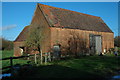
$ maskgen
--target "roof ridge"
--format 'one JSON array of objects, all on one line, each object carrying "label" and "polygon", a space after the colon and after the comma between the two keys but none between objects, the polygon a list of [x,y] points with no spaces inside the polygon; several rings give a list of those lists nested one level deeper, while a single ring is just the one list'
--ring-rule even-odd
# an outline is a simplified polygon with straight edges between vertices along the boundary
[{"label": "roof ridge", "polygon": [[[111,32],[111,30],[107,28],[105,28],[109,26],[105,25],[105,22],[100,18],[102,17],[99,17],[91,15],[78,12],[69,10],[68,9],[64,9],[50,6],[38,3],[37,5],[38,5],[45,15],[44,15],[46,19],[51,26],[52,27],[60,27],[69,28],[73,28],[73,29],[75,28],[83,30],[83,29],[86,30],[94,31],[107,32]],[[70,19],[72,20],[67,20]]]},{"label": "roof ridge", "polygon": [[85,15],[90,17],[99,18],[101,17],[90,15],[91,14],[87,14],[79,12],[66,9],[55,7],[53,7],[51,6],[38,3],[38,5],[48,7],[56,9],[60,9],[66,11],[70,11],[71,12],[80,14]]}]

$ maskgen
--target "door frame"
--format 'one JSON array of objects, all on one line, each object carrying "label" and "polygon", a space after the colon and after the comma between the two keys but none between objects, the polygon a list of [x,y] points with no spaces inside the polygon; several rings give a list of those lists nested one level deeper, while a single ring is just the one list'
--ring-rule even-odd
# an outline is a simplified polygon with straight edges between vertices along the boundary
[{"label": "door frame", "polygon": [[[89,49],[90,51],[92,46],[93,50],[92,52],[95,54],[96,54],[96,42],[95,38],[96,36],[100,36],[101,38],[101,53],[102,51],[103,42],[102,44],[103,39],[102,41],[102,35],[89,34]],[[92,37],[92,45],[91,47],[91,42],[90,37]],[[94,39],[94,43],[93,41]]]},{"label": "door frame", "polygon": [[[100,53],[94,52],[97,54],[103,53],[102,52],[102,36],[100,35],[94,35],[94,37],[99,36],[101,37],[101,52]],[[96,50],[96,39],[95,41],[95,52]]]}]

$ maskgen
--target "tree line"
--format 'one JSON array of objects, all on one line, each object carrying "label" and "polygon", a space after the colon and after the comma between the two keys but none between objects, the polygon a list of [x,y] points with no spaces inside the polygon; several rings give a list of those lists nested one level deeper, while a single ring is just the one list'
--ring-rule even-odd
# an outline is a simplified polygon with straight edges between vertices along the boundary
[{"label": "tree line", "polygon": [[120,47],[120,36],[116,36],[114,39],[114,46]]},{"label": "tree line", "polygon": [[13,50],[13,41],[8,40],[4,38],[0,38],[0,50]]}]

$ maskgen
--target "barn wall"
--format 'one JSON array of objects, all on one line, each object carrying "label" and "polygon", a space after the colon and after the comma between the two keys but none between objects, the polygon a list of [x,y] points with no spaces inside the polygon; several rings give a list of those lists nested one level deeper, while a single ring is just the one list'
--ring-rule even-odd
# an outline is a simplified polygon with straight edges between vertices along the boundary
[{"label": "barn wall", "polygon": [[[41,48],[43,53],[48,52],[50,49],[50,36],[51,32],[50,34],[50,29],[48,24],[42,12],[41,11],[39,6],[37,4],[36,10],[35,10],[33,18],[30,25],[30,28],[34,29],[36,27],[40,27],[40,29],[42,25],[44,31],[43,34],[45,35],[44,38],[43,40],[42,38],[42,45],[41,43],[42,47]],[[18,47],[22,45],[23,47],[24,43],[25,42],[20,41],[22,42],[19,42],[15,41],[14,44],[14,55],[17,56],[21,56],[20,53],[20,49]],[[31,53],[34,51],[30,52]]]},{"label": "barn wall", "polygon": [[43,27],[42,31],[43,30],[44,30],[43,34],[44,38],[42,41],[41,47],[42,46],[41,48],[43,52],[44,53],[50,50],[50,33],[51,35],[49,25],[45,17],[44,16],[44,15],[39,5],[38,4],[34,14],[31,24],[31,26],[34,30],[34,27],[41,27],[39,28]]},{"label": "barn wall", "polygon": [[73,34],[78,33],[81,39],[83,39],[86,43],[86,47],[89,48],[89,34],[100,35],[102,36],[102,51],[105,49],[109,50],[110,48],[114,48],[114,34],[113,33],[103,32],[89,31],[74,29],[70,29],[60,28],[56,28],[52,27],[51,30],[51,47],[58,42],[59,43],[63,46],[64,46],[68,45],[68,41],[72,34],[70,33],[73,32]]},{"label": "barn wall", "polygon": [[14,56],[21,56],[21,52],[20,47],[23,47],[24,45],[24,43],[22,42],[14,42]]},{"label": "barn wall", "polygon": [[104,49],[109,50],[110,48],[114,48],[114,33],[104,32],[99,32],[91,31],[87,31],[88,35],[89,34],[101,35],[102,37],[102,52]]},{"label": "barn wall", "polygon": [[[86,43],[86,47],[90,48],[89,47],[89,34],[101,35],[102,37],[102,52],[105,49],[114,48],[114,35],[113,33],[103,32],[89,31],[74,29],[58,28],[53,27],[49,27],[49,25],[46,19],[44,14],[41,9],[39,5],[38,4],[34,14],[33,18],[31,22],[30,27],[34,29],[36,27],[40,27],[41,29],[41,25],[44,29],[44,33],[43,34],[45,35],[41,45],[42,45],[42,49],[43,53],[45,52],[49,52],[51,48],[52,48],[54,44],[59,43],[64,47],[66,47],[68,45],[68,41],[69,39],[72,35],[72,33],[78,33],[81,39],[83,39]],[[16,56],[20,56],[20,50],[19,46],[24,46],[24,43],[22,42],[16,42],[18,41],[14,42],[14,55]]]}]

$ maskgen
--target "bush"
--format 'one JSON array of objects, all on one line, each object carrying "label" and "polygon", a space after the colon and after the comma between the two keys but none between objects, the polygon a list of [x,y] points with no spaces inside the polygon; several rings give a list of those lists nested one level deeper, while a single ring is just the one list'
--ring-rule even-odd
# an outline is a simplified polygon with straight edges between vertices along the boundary
[{"label": "bush", "polygon": [[120,47],[118,47],[118,54],[120,54]]},{"label": "bush", "polygon": [[13,48],[13,41],[10,41],[3,38],[0,38],[0,40],[2,43],[0,47],[0,50],[12,50]]},{"label": "bush", "polygon": [[114,46],[120,47],[120,36],[116,36],[114,39]]}]

